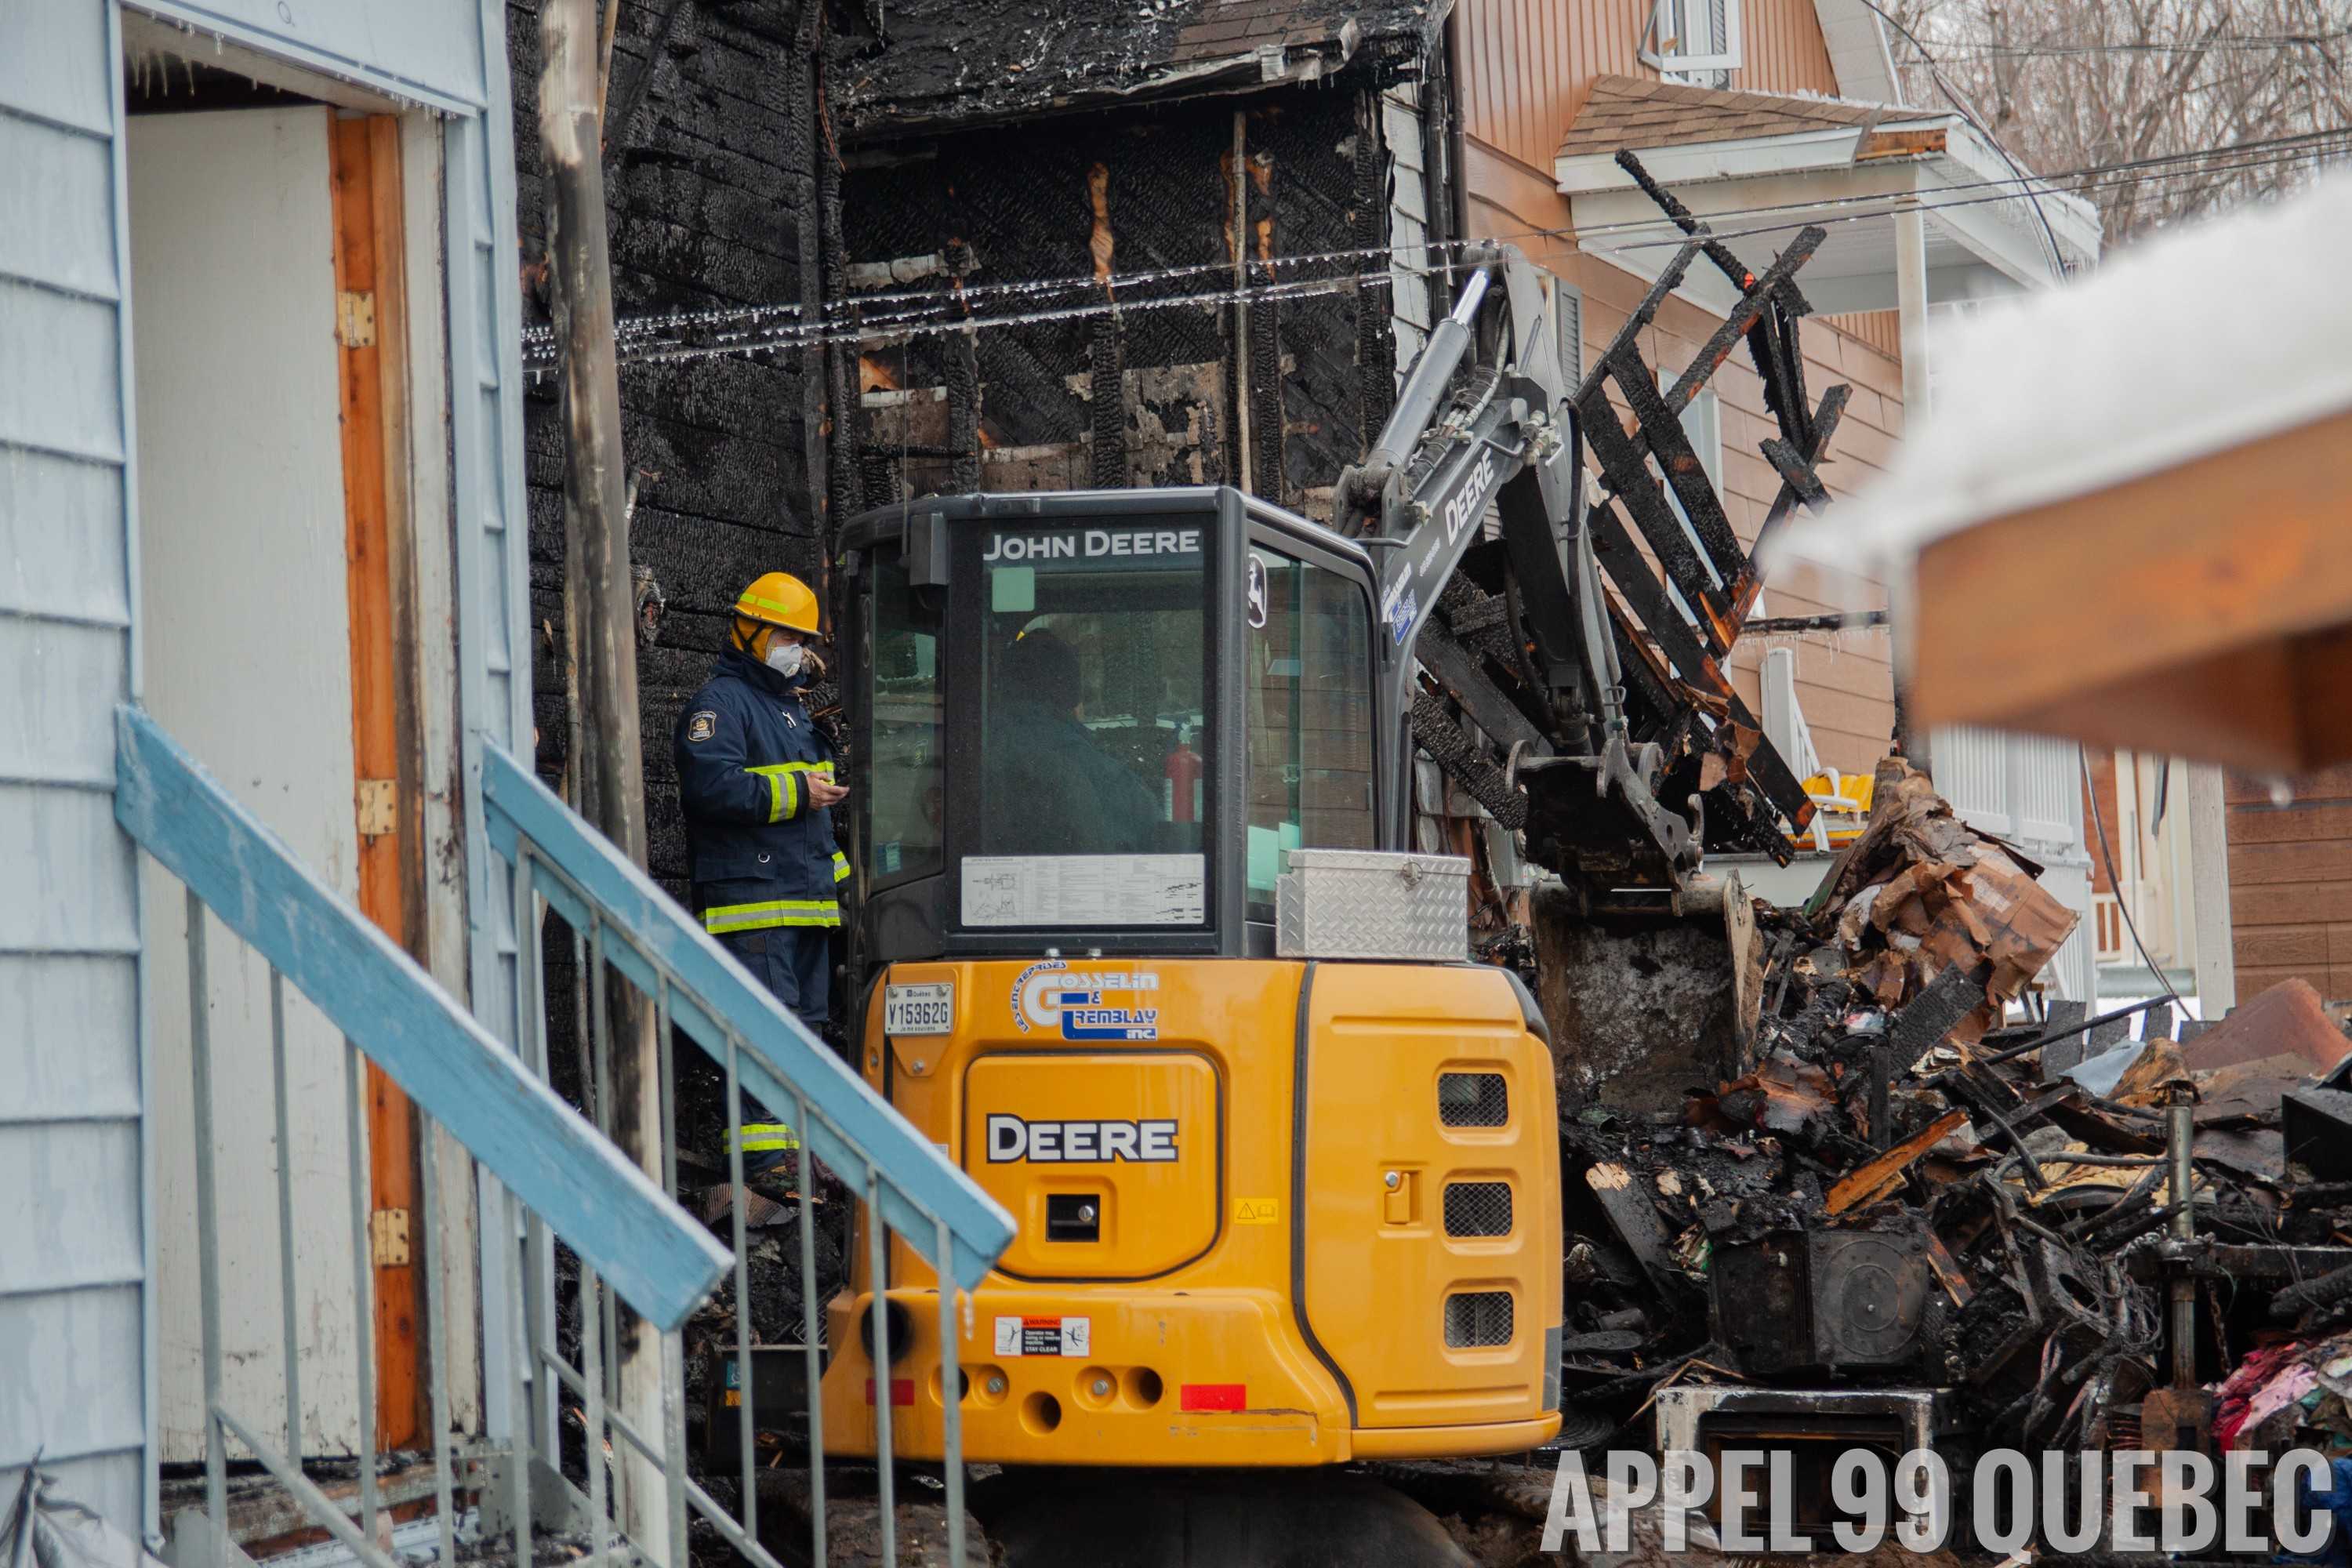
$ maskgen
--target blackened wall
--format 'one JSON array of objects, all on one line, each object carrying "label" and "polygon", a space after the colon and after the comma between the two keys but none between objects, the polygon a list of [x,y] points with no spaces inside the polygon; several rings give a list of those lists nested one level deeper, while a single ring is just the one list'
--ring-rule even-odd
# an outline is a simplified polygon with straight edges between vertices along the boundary
[{"label": "blackened wall", "polygon": [[[1097,226],[1108,229],[1115,278],[1190,267],[1184,277],[1118,286],[1116,347],[1124,370],[1125,483],[1241,482],[1233,354],[1239,312],[1224,302],[1163,304],[1173,296],[1213,296],[1230,289],[1235,117],[1241,116],[1249,255],[1272,254],[1276,280],[1374,272],[1372,287],[1250,306],[1252,489],[1296,508],[1321,512],[1323,493],[1387,410],[1394,373],[1384,258],[1293,261],[1384,242],[1387,166],[1368,84],[1341,81],[1108,115],[1063,116],[850,150],[842,225],[852,263],[903,261],[969,247],[975,317],[1103,305],[1095,285]],[[977,331],[982,489],[1015,489],[1098,482],[1082,445],[1096,427],[1092,395],[1114,384],[1093,375],[1108,347],[1098,316]],[[858,426],[868,505],[948,487],[950,413],[921,401],[900,409],[866,409]],[[879,391],[950,387],[954,335],[935,332],[866,350],[863,383]],[[1023,283],[1058,285],[1026,293],[990,292]]]},{"label": "blackened wall", "polygon": [[[792,301],[801,297],[803,219],[811,206],[813,128],[792,0],[621,0],[604,161],[616,308],[621,317]],[[639,650],[651,869],[682,899],[687,870],[668,736],[678,708],[702,679],[724,636],[726,605],[754,575],[780,568],[814,579],[817,560],[801,369],[788,355],[625,364],[621,374],[624,452],[638,483],[632,559],[650,568],[665,602],[655,643]],[[552,778],[562,772],[567,729],[561,645],[562,431],[554,377],[546,377],[527,399],[532,614],[541,634],[534,672],[541,771]],[[538,0],[515,0],[507,12],[516,100],[518,186],[527,319],[543,321],[544,181],[537,139]]]}]

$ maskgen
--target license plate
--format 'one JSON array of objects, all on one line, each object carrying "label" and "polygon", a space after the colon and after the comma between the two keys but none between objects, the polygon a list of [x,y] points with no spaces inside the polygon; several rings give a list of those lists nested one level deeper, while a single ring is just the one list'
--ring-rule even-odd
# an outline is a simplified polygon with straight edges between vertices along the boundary
[{"label": "license plate", "polygon": [[954,988],[952,982],[886,986],[885,1029],[889,1036],[927,1035],[946,1035],[953,1032]]}]

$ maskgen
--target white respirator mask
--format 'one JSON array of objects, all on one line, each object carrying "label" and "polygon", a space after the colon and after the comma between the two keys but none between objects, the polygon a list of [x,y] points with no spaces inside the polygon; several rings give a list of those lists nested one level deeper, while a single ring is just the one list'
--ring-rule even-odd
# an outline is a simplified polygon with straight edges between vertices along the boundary
[{"label": "white respirator mask", "polygon": [[804,645],[773,639],[767,651],[764,661],[769,668],[788,679],[797,676],[803,669],[807,651]]}]

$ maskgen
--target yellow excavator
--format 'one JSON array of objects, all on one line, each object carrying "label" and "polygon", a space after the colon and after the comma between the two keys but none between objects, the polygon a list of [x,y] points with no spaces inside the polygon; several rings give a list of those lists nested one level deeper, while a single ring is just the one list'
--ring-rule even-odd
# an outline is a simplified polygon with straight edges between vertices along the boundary
[{"label": "yellow excavator", "polygon": [[[860,893],[851,939],[855,1050],[868,1081],[1018,1220],[1018,1237],[970,1300],[946,1387],[934,1272],[895,1243],[877,1280],[861,1234],[851,1286],[831,1303],[823,1426],[835,1455],[875,1454],[937,1461],[951,1400],[968,1462],[1086,1469],[1084,1484],[1044,1489],[1031,1518],[990,1524],[1013,1563],[1298,1563],[1299,1531],[1326,1531],[1330,1563],[1457,1562],[1427,1513],[1345,1477],[1287,1483],[1288,1540],[1274,1544],[1247,1471],[1528,1451],[1558,1432],[1562,1294],[1559,1153],[1553,1058],[1538,1004],[1511,969],[1467,962],[1467,862],[1414,849],[1414,752],[1433,745],[1430,619],[1464,595],[1511,609],[1507,644],[1482,660],[1468,633],[1444,634],[1448,667],[1478,662],[1526,732],[1505,758],[1512,791],[1552,801],[1549,862],[1610,890],[1674,894],[1698,863],[1697,824],[1661,804],[1666,749],[1631,739],[1620,643],[1586,530],[1575,413],[1541,277],[1513,250],[1485,253],[1409,375],[1374,452],[1344,477],[1330,528],[1225,487],[917,500],[845,523],[835,563],[856,784],[847,815]],[[887,1366],[873,1364],[875,1289],[886,1291]],[[1479,731],[1498,747],[1514,732],[1507,716]],[[1475,549],[1486,586],[1456,574]]]}]

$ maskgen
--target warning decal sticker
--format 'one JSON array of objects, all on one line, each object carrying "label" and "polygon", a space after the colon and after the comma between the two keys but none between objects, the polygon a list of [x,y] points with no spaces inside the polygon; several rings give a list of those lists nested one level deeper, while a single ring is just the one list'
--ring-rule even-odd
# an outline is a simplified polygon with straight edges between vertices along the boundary
[{"label": "warning decal sticker", "polygon": [[994,1354],[1001,1356],[1088,1356],[1091,1352],[1090,1318],[1084,1317],[1038,1316],[999,1316],[994,1319]]}]

